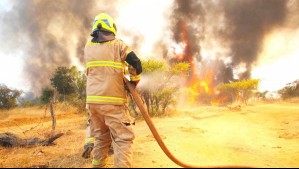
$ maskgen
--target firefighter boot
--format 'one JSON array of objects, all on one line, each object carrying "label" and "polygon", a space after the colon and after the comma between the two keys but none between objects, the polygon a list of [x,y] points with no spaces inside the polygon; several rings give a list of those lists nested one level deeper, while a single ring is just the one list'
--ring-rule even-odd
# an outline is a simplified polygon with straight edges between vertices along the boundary
[{"label": "firefighter boot", "polygon": [[84,146],[84,151],[83,149],[82,157],[88,159],[90,156],[92,149],[93,151],[94,143],[86,143]]}]

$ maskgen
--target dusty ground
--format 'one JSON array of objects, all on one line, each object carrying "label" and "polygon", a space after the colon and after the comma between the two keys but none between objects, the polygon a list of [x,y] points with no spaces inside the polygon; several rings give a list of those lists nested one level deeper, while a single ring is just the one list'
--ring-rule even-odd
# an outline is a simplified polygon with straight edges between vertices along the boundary
[{"label": "dusty ground", "polygon": [[[178,109],[177,113],[171,116],[152,119],[169,149],[177,158],[186,163],[197,165],[209,166],[222,165],[242,165],[256,167],[278,168],[283,167],[299,167],[299,104],[292,103],[277,103],[275,104],[258,104],[251,106],[242,107],[240,111],[236,111],[230,110],[226,107],[210,106],[191,108]],[[61,132],[65,135],[55,141],[56,145],[46,147],[16,148],[0,148],[0,168],[24,167],[83,168],[91,167],[90,160],[81,158],[85,133],[85,124],[86,116],[74,113],[67,110],[62,110],[57,112],[57,121],[56,132]],[[0,112],[0,132],[12,132],[24,138],[33,137],[37,137],[42,138],[47,136],[51,130],[51,120],[45,109],[37,109],[26,112],[26,109],[19,109],[20,113],[16,112]],[[134,167],[139,168],[168,168],[179,167],[170,160],[164,154],[152,136],[146,124],[143,120],[137,120],[135,128],[136,136],[133,147],[134,155]],[[113,156],[110,156],[108,167],[113,167]]]}]

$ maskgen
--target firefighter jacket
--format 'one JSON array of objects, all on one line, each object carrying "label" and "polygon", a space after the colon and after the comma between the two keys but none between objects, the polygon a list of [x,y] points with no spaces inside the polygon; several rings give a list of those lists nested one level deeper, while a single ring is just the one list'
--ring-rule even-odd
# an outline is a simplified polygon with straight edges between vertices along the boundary
[{"label": "firefighter jacket", "polygon": [[[126,101],[126,93],[123,80],[125,71],[126,65],[125,61],[127,56],[133,50],[118,38],[113,40],[99,43],[95,42],[88,42],[85,47],[84,55],[86,62],[86,71],[87,79],[86,96],[87,94],[86,102],[89,104],[104,104],[123,105]],[[131,74],[131,79],[140,77],[135,74]],[[133,70],[128,72],[134,72]]]}]

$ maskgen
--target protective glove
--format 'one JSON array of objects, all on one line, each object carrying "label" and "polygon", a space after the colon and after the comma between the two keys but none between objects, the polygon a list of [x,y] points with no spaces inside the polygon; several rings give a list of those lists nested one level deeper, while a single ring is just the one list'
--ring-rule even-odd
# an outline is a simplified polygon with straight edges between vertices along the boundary
[{"label": "protective glove", "polygon": [[130,81],[130,82],[133,86],[135,89],[138,83],[135,81]]}]

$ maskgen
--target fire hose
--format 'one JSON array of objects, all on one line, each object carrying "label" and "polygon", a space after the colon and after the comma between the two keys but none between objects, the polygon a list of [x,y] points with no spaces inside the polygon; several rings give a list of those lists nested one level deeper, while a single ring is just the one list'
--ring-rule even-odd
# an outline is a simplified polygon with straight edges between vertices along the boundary
[{"label": "fire hose", "polygon": [[171,160],[178,165],[185,168],[248,168],[250,167],[242,166],[199,166],[187,164],[177,159],[169,150],[164,143],[152,121],[149,115],[147,110],[144,106],[143,102],[140,97],[140,96],[133,85],[130,83],[128,79],[124,77],[124,80],[127,87],[139,109],[145,120],[149,128],[160,147],[163,151],[168,157]]}]

